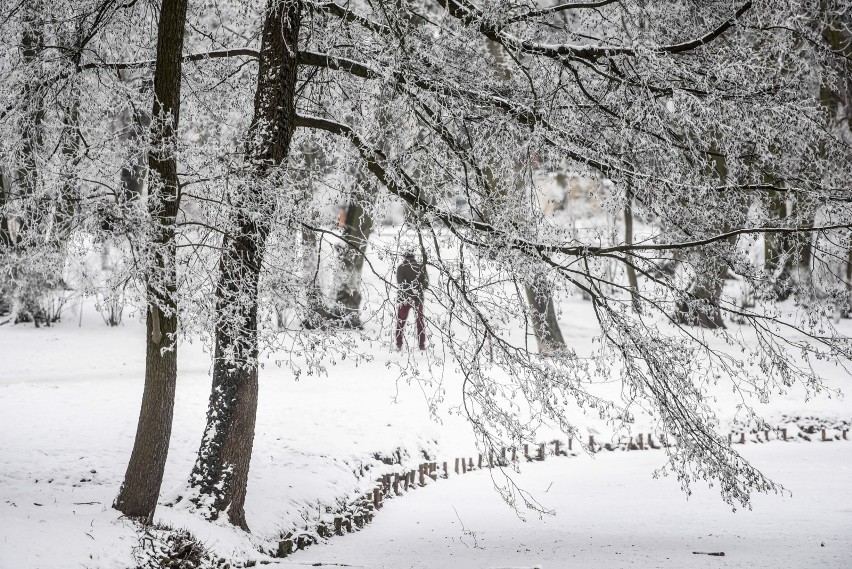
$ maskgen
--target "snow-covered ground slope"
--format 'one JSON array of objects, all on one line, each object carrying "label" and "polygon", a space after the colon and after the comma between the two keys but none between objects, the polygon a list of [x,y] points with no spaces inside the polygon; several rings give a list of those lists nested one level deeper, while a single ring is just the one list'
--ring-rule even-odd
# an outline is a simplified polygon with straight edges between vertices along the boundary
[{"label": "snow-covered ground slope", "polygon": [[[140,544],[134,525],[121,521],[110,506],[119,488],[133,443],[142,390],[144,327],[132,319],[120,328],[108,329],[94,312],[86,312],[80,329],[74,317],[54,328],[38,329],[20,326],[0,328],[0,498],[0,567],[126,566],[133,564],[132,548]],[[238,557],[257,556],[256,548],[289,530],[303,527],[329,505],[363,493],[384,467],[373,455],[389,456],[397,450],[415,456],[423,449],[435,452],[437,438],[472,448],[461,419],[449,419],[446,433],[430,419],[419,387],[398,383],[385,367],[388,360],[399,361],[400,355],[386,352],[371,365],[339,364],[328,377],[306,376],[295,382],[290,372],[269,364],[263,371],[257,429],[246,508],[254,536],[204,522],[180,508],[158,507],[156,521],[175,527],[188,527],[221,555]],[[180,352],[174,426],[160,504],[172,502],[184,488],[203,430],[210,385],[209,358],[198,344],[182,344]],[[369,464],[375,473],[358,480],[353,471]]]}]

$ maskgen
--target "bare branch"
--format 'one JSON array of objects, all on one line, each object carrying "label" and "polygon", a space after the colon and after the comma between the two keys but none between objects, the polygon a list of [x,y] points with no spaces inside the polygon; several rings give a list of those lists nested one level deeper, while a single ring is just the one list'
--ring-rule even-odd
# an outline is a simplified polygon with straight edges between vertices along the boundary
[{"label": "bare branch", "polygon": [[[504,32],[483,19],[482,13],[464,0],[438,0],[452,15],[467,25],[478,23],[478,28],[483,35],[511,50],[558,59],[569,57],[585,59],[596,59],[601,57],[626,56],[635,56],[637,52],[632,48],[617,46],[576,45],[566,44],[545,44],[516,38]],[[651,52],[677,54],[693,50],[714,40],[735,24],[738,18],[751,8],[752,1],[748,0],[729,18],[719,26],[701,37],[678,44],[657,47]]]},{"label": "bare branch", "polygon": [[615,3],[618,0],[601,0],[594,2],[587,2],[565,3],[550,7],[537,10],[533,10],[510,18],[505,21],[506,25],[529,19],[553,14],[574,9],[592,9],[602,7],[606,5]]},{"label": "bare branch", "polygon": [[[235,57],[249,57],[257,59],[259,55],[258,51],[250,48],[234,48],[187,55],[182,58],[183,62],[207,60],[208,59],[213,59]],[[78,66],[78,70],[81,71],[92,69],[135,69],[149,67],[155,65],[155,60],[143,60],[145,61],[127,62],[103,62],[99,63],[95,62],[88,63]]]}]

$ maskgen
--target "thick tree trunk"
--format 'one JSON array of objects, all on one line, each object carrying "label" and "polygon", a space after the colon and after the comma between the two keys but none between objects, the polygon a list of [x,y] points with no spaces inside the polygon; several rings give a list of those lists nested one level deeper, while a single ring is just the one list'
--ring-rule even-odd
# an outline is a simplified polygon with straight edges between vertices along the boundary
[{"label": "thick tree trunk", "polygon": [[525,292],[530,308],[532,326],[540,353],[544,355],[550,355],[565,347],[565,343],[557,320],[551,286],[543,276],[537,275],[532,283],[525,283]]},{"label": "thick tree trunk", "polygon": [[272,168],[283,164],[289,153],[295,122],[295,98],[301,1],[293,0],[268,0],[263,28],[253,122],[248,139],[247,154],[252,166],[254,179],[240,186],[232,200],[232,233],[223,244],[216,294],[217,301],[213,382],[205,432],[189,484],[199,492],[193,501],[213,520],[226,511],[230,522],[248,530],[244,506],[254,432],[258,392],[257,375],[257,356],[258,352],[257,289],[266,241],[275,211],[275,200],[264,183]]},{"label": "thick tree trunk", "polygon": [[154,86],[155,96],[152,115],[155,119],[152,136],[152,150],[148,158],[152,190],[149,202],[149,211],[153,227],[153,249],[154,265],[149,271],[146,290],[148,307],[146,343],[146,365],[143,398],[134,446],[121,489],[113,506],[126,515],[148,523],[152,522],[163,475],[171,433],[176,379],[177,350],[176,339],[177,327],[175,245],[175,225],[178,207],[178,174],[173,142],[179,119],[181,75],[181,62],[187,6],[187,0],[163,0],[160,13]]}]

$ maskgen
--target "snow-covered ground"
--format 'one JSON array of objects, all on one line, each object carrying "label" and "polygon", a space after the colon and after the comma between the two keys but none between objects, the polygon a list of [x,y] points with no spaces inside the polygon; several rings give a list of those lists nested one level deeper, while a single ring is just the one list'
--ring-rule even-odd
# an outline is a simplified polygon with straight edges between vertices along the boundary
[{"label": "snow-covered ground", "polygon": [[[491,479],[486,471],[473,472],[412,493],[402,499],[389,501],[372,524],[360,533],[346,535],[280,562],[281,566],[342,565],[355,567],[576,568],[693,568],[842,569],[852,566],[852,444],[828,443],[797,445],[779,443],[744,447],[744,455],[778,479],[792,494],[755,496],[753,509],[734,512],[719,500],[717,492],[698,487],[688,500],[672,479],[652,479],[649,472],[661,464],[661,452],[608,453],[575,459],[553,458],[526,468],[515,481],[536,495],[543,506],[555,511],[555,515],[526,515],[523,521],[494,496]],[[724,557],[704,555],[723,552]]]},{"label": "snow-covered ground", "polygon": [[[503,504],[484,472],[455,477],[390,501],[366,530],[297,552],[285,564],[328,562],[367,566],[456,566],[640,566],[757,566],[766,555],[766,567],[842,567],[851,565],[852,503],[850,492],[852,441],[831,443],[745,445],[746,455],[793,491],[793,498],[757,497],[754,512],[731,513],[715,492],[700,488],[688,503],[672,480],[653,481],[650,473],[665,462],[662,452],[606,453],[594,459],[584,456],[525,465],[517,481],[558,515],[522,524]],[[0,568],[133,567],[144,558],[151,540],[111,508],[132,448],[142,390],[144,330],[141,322],[131,317],[119,328],[108,329],[87,302],[81,315],[71,310],[57,327],[3,326],[0,334]],[[350,501],[373,486],[376,476],[392,468],[375,459],[399,451],[409,468],[415,468],[424,449],[440,461],[475,453],[471,429],[462,418],[440,413],[440,421],[431,419],[422,384],[399,379],[410,355],[391,352],[381,337],[381,323],[371,323],[377,341],[360,345],[373,361],[341,360],[324,375],[302,375],[298,382],[290,371],[273,363],[287,354],[263,353],[260,404],[246,507],[251,535],[222,523],[208,523],[174,502],[182,494],[200,441],[210,386],[210,358],[198,341],[181,343],[174,429],[156,521],[173,528],[187,528],[217,556],[238,564],[248,560],[275,561],[266,555],[286,531],[312,529],[328,508]],[[805,403],[795,389],[761,408],[770,419],[792,414],[852,421],[852,404],[848,399],[817,397]],[[566,341],[582,352],[597,332],[589,304],[576,297],[560,301]],[[605,443],[612,430],[595,417],[577,417],[578,427]],[[448,404],[457,401],[459,379],[448,365],[440,370]],[[830,362],[819,362],[832,390],[845,388],[849,378]],[[721,392],[717,404],[724,427],[737,417]],[[638,414],[635,430],[648,433],[652,422]],[[693,555],[692,550],[727,552],[725,558]],[[618,383],[599,387],[618,399]],[[415,353],[412,361],[425,368],[430,361]],[[852,322],[843,321],[843,333],[852,335]],[[362,477],[355,475],[366,465],[371,469]]]},{"label": "snow-covered ground", "polygon": [[[308,548],[281,562],[287,564],[335,563],[362,566],[543,566],[734,567],[761,566],[810,567],[852,567],[851,442],[745,445],[746,456],[793,492],[793,497],[756,497],[755,511],[732,514],[716,491],[698,487],[688,503],[673,480],[651,480],[652,471],[664,463],[663,452],[604,453],[593,459],[584,455],[524,465],[516,481],[557,515],[523,523],[502,503],[485,471],[451,478],[389,501],[367,529]],[[264,352],[260,377],[260,403],[246,505],[250,535],[221,522],[207,523],[179,503],[203,432],[210,385],[210,357],[199,342],[181,342],[174,426],[156,522],[172,528],[188,528],[211,552],[236,566],[251,560],[267,563],[281,536],[291,531],[313,530],[329,509],[348,503],[373,487],[377,476],[394,469],[375,458],[399,453],[407,467],[416,469],[423,451],[440,461],[476,454],[471,428],[462,417],[445,413],[458,400],[461,382],[452,365],[442,366],[421,354],[389,350],[389,317],[379,278],[366,275],[366,311],[375,311],[365,331],[374,341],[353,340],[370,361],[348,358],[327,366],[327,374],[303,374],[297,381],[290,369],[274,364],[294,354]],[[134,567],[144,560],[152,545],[146,534],[111,508],[126,468],[136,428],[144,368],[144,325],[130,316],[120,328],[106,328],[90,301],[71,308],[57,327],[1,326],[0,338],[0,568]],[[750,400],[776,427],[788,416],[816,417],[827,422],[852,422],[852,401],[830,395],[849,386],[849,378],[831,361],[815,362],[831,390],[806,402],[797,387],[765,404]],[[560,298],[561,326],[568,345],[587,354],[598,331],[590,304],[578,298]],[[576,415],[576,426],[599,443],[614,442],[612,427],[595,416]],[[738,420],[736,395],[721,387],[714,402],[724,430]],[[437,370],[440,383],[424,384],[412,379],[410,364]],[[635,408],[631,434],[652,432],[655,422]],[[596,393],[618,401],[622,395],[618,380],[594,386]],[[432,418],[426,394],[446,389],[446,399]],[[389,277],[393,268],[387,258],[373,262],[377,272]],[[693,556],[692,551],[726,551],[726,557]],[[842,321],[841,332],[852,336],[852,321]],[[553,433],[543,430],[538,441],[551,440]]]}]

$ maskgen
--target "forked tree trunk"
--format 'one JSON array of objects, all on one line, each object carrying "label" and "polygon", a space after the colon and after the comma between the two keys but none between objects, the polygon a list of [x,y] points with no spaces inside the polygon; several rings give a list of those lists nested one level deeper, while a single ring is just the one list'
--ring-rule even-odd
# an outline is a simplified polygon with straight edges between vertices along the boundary
[{"label": "forked tree trunk", "polygon": [[146,331],[146,362],[144,392],[134,446],[123,484],[113,506],[126,515],[146,523],[152,522],[162,481],[171,433],[176,379],[177,359],[176,333],[177,329],[175,255],[175,225],[178,207],[178,179],[176,159],[170,140],[174,138],[179,120],[181,65],[187,5],[187,0],[163,0],[160,12],[154,85],[155,97],[152,116],[156,118],[152,134],[152,149],[148,158],[152,189],[156,188],[149,200],[149,211],[153,225],[153,248],[154,266],[149,271],[146,290],[148,307]]},{"label": "forked tree trunk", "polygon": [[[551,354],[566,346],[556,316],[552,293],[552,289],[544,276],[536,273],[532,278],[531,282],[527,281],[524,285],[531,323],[537,342],[539,353],[546,355]],[[484,41],[487,49],[494,58],[496,67],[492,70],[497,81],[506,82],[511,79],[512,73],[507,64],[509,59],[504,48],[496,42],[488,39]],[[490,167],[485,174],[491,185],[494,177],[493,171]],[[485,211],[483,216],[486,220],[492,217],[492,212]],[[515,165],[516,173],[520,170],[521,164],[517,161]]]},{"label": "forked tree trunk", "polygon": [[266,241],[273,220],[275,199],[265,188],[263,183],[272,169],[284,163],[289,153],[295,122],[295,98],[301,1],[293,0],[268,0],[263,28],[253,120],[248,139],[247,154],[253,169],[253,179],[241,185],[232,199],[232,233],[223,244],[216,290],[216,319],[213,382],[206,427],[190,482],[198,492],[195,502],[211,520],[226,512],[231,523],[248,530],[244,506],[254,434],[258,392],[257,356],[258,352],[257,289]]}]

